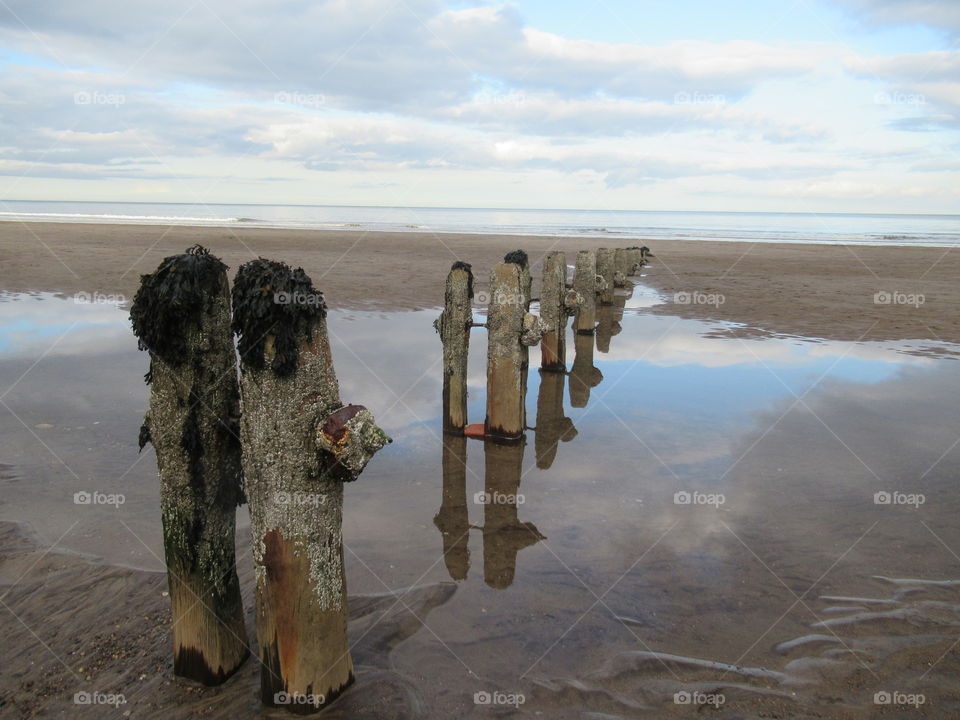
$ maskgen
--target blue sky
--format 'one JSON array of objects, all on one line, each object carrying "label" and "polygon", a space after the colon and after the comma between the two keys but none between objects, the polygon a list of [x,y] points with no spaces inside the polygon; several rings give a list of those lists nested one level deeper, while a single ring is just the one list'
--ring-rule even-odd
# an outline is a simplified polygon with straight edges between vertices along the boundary
[{"label": "blue sky", "polygon": [[275,0],[98,0],[80,5],[72,0],[3,0],[0,14],[0,199],[300,203],[431,206],[852,212],[960,212],[960,4],[952,0],[635,1],[615,0],[484,2],[465,0]]}]

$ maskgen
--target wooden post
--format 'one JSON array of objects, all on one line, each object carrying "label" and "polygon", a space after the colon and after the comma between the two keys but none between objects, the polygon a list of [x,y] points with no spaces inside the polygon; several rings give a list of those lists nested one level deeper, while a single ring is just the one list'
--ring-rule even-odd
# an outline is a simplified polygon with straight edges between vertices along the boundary
[{"label": "wooden post", "polygon": [[597,271],[599,290],[599,297],[600,305],[609,305],[613,304],[614,291],[615,257],[615,250],[608,248],[599,248],[596,253]]},{"label": "wooden post", "polygon": [[541,345],[541,369],[547,371],[565,372],[566,368],[565,357],[565,340],[567,321],[567,311],[565,305],[566,291],[566,261],[564,252],[550,252],[545,256],[540,297],[540,315],[547,327]]},{"label": "wooden post", "polygon": [[632,276],[637,275],[645,263],[645,259],[640,247],[634,246],[635,247],[628,248],[629,268],[628,276]]},{"label": "wooden post", "polygon": [[490,302],[487,319],[488,346],[487,387],[487,408],[484,435],[505,440],[519,440],[525,428],[525,378],[528,362],[528,347],[541,341],[544,327],[542,320],[525,311],[529,296],[522,268],[516,262],[502,262],[491,271],[490,288]]},{"label": "wooden post", "polygon": [[522,470],[524,442],[507,444],[487,439],[484,444],[485,454],[485,491],[474,496],[484,507],[483,542],[484,564],[484,579],[487,585],[496,589],[504,589],[510,586],[514,579],[517,553],[522,549],[545,539],[533,523],[518,521],[518,507],[526,500],[519,492]]},{"label": "wooden post", "polygon": [[568,442],[577,436],[577,430],[573,425],[572,420],[564,415],[564,394],[565,374],[541,370],[537,406],[537,413],[535,433],[535,450],[537,467],[541,469],[550,469],[556,454],[559,441]]},{"label": "wooden post", "polygon": [[585,250],[578,253],[575,268],[573,289],[578,293],[581,299],[574,321],[574,328],[577,334],[593,334],[595,326],[596,290],[596,256],[594,252]]},{"label": "wooden post", "polygon": [[444,431],[450,433],[462,433],[467,423],[467,367],[469,351],[469,342],[472,319],[473,277],[470,264],[455,261],[447,277],[444,310],[435,325],[441,337],[443,348],[443,385]]},{"label": "wooden post", "polygon": [[467,579],[470,564],[469,545],[469,533],[470,527],[466,491],[467,438],[463,436],[444,436],[443,440],[442,461],[443,484],[442,504],[434,519],[434,523],[442,535],[444,560],[450,577],[456,581]]},{"label": "wooden post", "polygon": [[589,401],[590,390],[602,381],[602,372],[593,365],[594,349],[594,337],[587,335],[574,335],[575,359],[569,375],[569,394],[572,407],[581,408],[586,407]]},{"label": "wooden post", "polygon": [[150,352],[150,369],[146,378],[151,388],[150,409],[140,433],[140,449],[149,441],[155,446],[159,474],[163,537],[173,624],[174,674],[209,685],[218,685],[231,676],[250,654],[235,563],[235,509],[242,501],[241,452],[237,424],[240,414],[234,345],[230,325],[230,298],[225,264],[198,245],[184,254],[166,257],[154,273],[143,276],[131,308],[131,320],[140,348]]},{"label": "wooden post", "polygon": [[331,703],[353,681],[352,662],[347,643],[347,596],[343,565],[342,522],[343,482],[355,479],[375,452],[389,441],[365,408],[341,403],[327,335],[324,299],[301,269],[292,270],[284,264],[261,259],[242,265],[234,282],[234,330],[238,335],[241,364],[243,464],[250,506],[256,581],[257,631],[261,661],[262,703],[305,715]]},{"label": "wooden post", "polygon": [[629,250],[626,248],[617,248],[615,251],[614,261],[615,269],[615,287],[624,287],[626,283],[626,278],[631,274],[631,270],[629,258]]}]

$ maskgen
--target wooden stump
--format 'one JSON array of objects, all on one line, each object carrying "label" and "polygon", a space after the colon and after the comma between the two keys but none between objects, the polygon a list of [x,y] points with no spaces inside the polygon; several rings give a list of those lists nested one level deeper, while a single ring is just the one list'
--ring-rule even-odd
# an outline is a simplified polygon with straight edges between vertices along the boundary
[{"label": "wooden stump", "polygon": [[614,293],[615,267],[615,250],[608,248],[599,248],[596,253],[597,271],[599,290],[599,299],[600,305],[609,305],[613,304]]},{"label": "wooden stump", "polygon": [[547,469],[552,466],[560,441],[567,442],[576,437],[577,433],[571,419],[564,416],[564,396],[565,374],[541,370],[537,406],[537,413],[535,433],[535,449],[537,468]]},{"label": "wooden stump", "polygon": [[483,545],[484,563],[484,579],[487,585],[496,589],[505,589],[512,584],[515,573],[517,553],[522,549],[545,539],[533,523],[518,521],[518,505],[523,503],[519,492],[522,470],[524,442],[507,444],[492,440],[486,440],[484,444],[485,452],[485,491],[479,498],[484,504]]},{"label": "wooden stump", "polygon": [[529,301],[529,292],[521,265],[514,262],[502,262],[491,271],[490,288],[490,301],[487,320],[488,342],[486,436],[507,440],[519,440],[525,428],[525,393],[529,346],[541,341],[543,333],[543,322],[525,311]]},{"label": "wooden stump", "polygon": [[565,372],[566,368],[565,357],[565,340],[567,321],[567,312],[565,307],[566,289],[566,261],[564,252],[550,252],[545,256],[540,297],[540,314],[547,328],[541,343],[541,369],[547,371]]},{"label": "wooden stump", "polygon": [[462,433],[467,423],[467,368],[469,352],[469,343],[472,320],[473,277],[470,264],[455,261],[447,277],[444,310],[435,325],[441,337],[443,348],[443,385],[444,431],[450,433]]},{"label": "wooden stump", "polygon": [[235,672],[249,655],[235,559],[235,509],[242,501],[241,452],[237,425],[240,413],[234,345],[230,325],[230,298],[225,264],[198,245],[183,254],[166,257],[154,273],[143,276],[131,308],[131,320],[141,348],[150,351],[150,409],[140,433],[140,447],[151,441],[157,454],[164,547],[173,620],[174,674],[209,685],[221,684]]},{"label": "wooden stump", "polygon": [[615,287],[625,287],[625,280],[631,273],[632,268],[629,259],[629,250],[626,248],[617,248],[614,255],[615,275]]},{"label": "wooden stump", "polygon": [[465,436],[445,436],[443,440],[442,462],[443,484],[442,504],[434,519],[434,523],[442,535],[444,560],[450,577],[456,581],[467,579],[470,564],[469,545],[469,532],[470,528],[466,490],[467,439]]},{"label": "wooden stump", "polygon": [[234,284],[234,330],[238,334],[241,365],[243,463],[250,506],[256,576],[257,634],[262,665],[261,686],[263,704],[306,715],[331,703],[353,680],[352,662],[347,643],[347,598],[343,564],[342,523],[343,482],[355,479],[375,452],[389,441],[365,408],[341,403],[328,340],[323,298],[302,270],[262,259],[241,266]]},{"label": "wooden stump", "polygon": [[569,375],[569,394],[572,407],[581,408],[586,407],[589,401],[591,387],[596,387],[602,380],[602,372],[593,365],[594,351],[594,337],[587,335],[574,335],[575,359]]},{"label": "wooden stump", "polygon": [[574,321],[574,330],[580,334],[592,334],[595,328],[596,292],[596,254],[592,251],[580,251],[577,256],[575,268],[573,289],[577,292],[581,299]]}]

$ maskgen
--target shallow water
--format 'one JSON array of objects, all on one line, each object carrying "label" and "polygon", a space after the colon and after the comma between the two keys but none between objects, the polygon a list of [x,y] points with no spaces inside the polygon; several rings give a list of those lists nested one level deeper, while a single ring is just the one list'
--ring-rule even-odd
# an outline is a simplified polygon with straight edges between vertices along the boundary
[{"label": "shallow water", "polygon": [[[434,708],[477,710],[472,695],[486,691],[524,694],[523,713],[557,715],[570,706],[617,716],[684,709],[672,700],[674,693],[726,689],[728,710],[740,702],[820,702],[825,695],[844,708],[873,708],[873,692],[921,690],[942,709],[956,690],[955,656],[944,652],[960,632],[956,586],[924,583],[960,579],[957,473],[960,468],[960,362],[915,353],[931,342],[849,343],[791,338],[736,339],[725,324],[645,314],[657,295],[638,289],[621,316],[608,308],[597,339],[568,337],[568,376],[538,374],[539,352],[531,352],[527,443],[512,449],[440,435],[440,345],[431,324],[438,312],[376,313],[332,311],[328,321],[343,400],[367,405],[394,440],[346,490],[344,535],[350,593],[376,593],[452,578],[458,589],[390,659]],[[137,454],[137,434],[147,402],[146,355],[137,351],[123,308],[41,295],[5,295],[0,302],[0,464],[0,519],[27,522],[51,545],[154,571],[163,569],[156,469],[151,447]],[[471,339],[470,421],[483,420],[485,336],[479,328]],[[75,492],[124,495],[120,505],[75,504]],[[481,491],[517,501],[484,505]]]}]

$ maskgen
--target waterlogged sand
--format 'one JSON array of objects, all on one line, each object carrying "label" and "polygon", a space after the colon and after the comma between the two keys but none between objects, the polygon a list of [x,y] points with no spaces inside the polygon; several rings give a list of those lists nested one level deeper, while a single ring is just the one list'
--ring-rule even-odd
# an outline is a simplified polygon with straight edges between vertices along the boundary
[{"label": "waterlogged sand", "polygon": [[[198,242],[208,247],[234,270],[242,263],[261,255],[304,267],[332,307],[393,310],[432,307],[442,302],[444,277],[454,259],[470,262],[483,283],[491,266],[511,249],[526,248],[536,266],[548,250],[565,250],[572,265],[575,250],[592,247],[643,244],[620,238],[553,238],[520,236],[308,230],[283,230],[0,222],[0,289],[10,291],[36,290],[133,295],[141,273],[151,272],[162,258]],[[781,333],[840,340],[878,340],[915,339],[960,342],[960,249],[673,241],[652,244],[655,256],[642,281],[660,290],[670,302],[656,308],[655,313],[743,322],[743,334]],[[892,303],[875,303],[876,294],[885,292]],[[687,305],[674,299],[691,299]]]},{"label": "waterlogged sand", "polygon": [[[697,458],[670,455],[672,443],[684,447],[667,414],[646,426],[646,441],[682,475],[673,477],[637,444],[603,459],[602,493],[583,486],[600,453],[630,439],[626,428],[611,422],[606,439],[586,417],[551,472],[525,478],[520,519],[534,519],[547,540],[520,553],[513,586],[497,591],[484,582],[487,561],[474,530],[469,579],[447,583],[432,517],[440,503],[439,491],[425,504],[415,488],[439,482],[440,453],[423,469],[414,457],[380,455],[351,496],[368,513],[349,527],[350,639],[359,682],[322,717],[343,718],[615,718],[656,717],[793,718],[960,717],[960,573],[949,548],[958,548],[954,452],[956,362],[910,357],[911,363],[937,363],[938,373],[907,372],[849,388],[836,381],[789,414],[774,406],[729,451],[739,458],[723,512],[678,507],[668,500]],[[0,522],[0,585],[4,670],[0,677],[0,717],[286,717],[259,708],[257,654],[221,688],[203,689],[172,677],[166,576],[46,547],[23,526]],[[153,270],[161,258],[200,241],[233,267],[258,254],[302,265],[334,307],[378,310],[435,307],[442,297],[444,276],[454,258],[472,262],[481,278],[505,251],[524,247],[536,263],[546,251],[616,244],[597,240],[486,236],[0,223],[0,290],[133,295],[140,273]],[[786,334],[841,340],[960,341],[957,250],[677,242],[652,245],[656,257],[641,280],[669,300],[646,311],[657,315],[726,319],[743,325],[723,332],[759,336]],[[107,459],[128,466],[137,423],[130,421],[130,438],[122,447],[78,440],[63,453],[83,478],[116,475]],[[909,488],[923,474],[929,501],[922,509],[878,507],[868,500],[879,488]],[[39,420],[65,424],[29,375],[6,402],[41,408]],[[254,624],[248,529],[238,534],[239,570],[251,641]],[[73,704],[73,693],[86,690],[125,695],[120,711]],[[519,709],[474,705],[473,693],[497,691],[525,698]],[[155,482],[149,453],[127,480],[133,507],[137,488]],[[374,504],[366,494],[381,477],[402,491]],[[400,591],[380,595],[397,559],[406,560]],[[915,305],[875,304],[877,292],[919,296]],[[596,388],[592,411],[602,415],[610,377]],[[850,444],[849,450],[806,414],[813,411]],[[134,535],[110,517],[103,522],[135,547]],[[656,387],[634,404],[656,414]],[[144,521],[130,507],[119,517],[141,532]],[[475,474],[484,472],[480,444],[469,446]],[[699,445],[709,445],[709,425],[691,427]],[[141,390],[140,369],[115,368]],[[697,692],[698,707],[674,702],[676,694]],[[876,705],[876,693],[897,693],[898,705]],[[629,344],[632,328],[626,321],[613,350]],[[65,474],[39,448],[49,476]],[[48,356],[36,371],[56,372],[58,359]],[[595,496],[581,506],[567,500],[579,492]],[[33,473],[6,487],[38,484]],[[87,382],[87,367],[63,384]],[[0,480],[22,472],[0,464]],[[556,491],[554,510],[537,516]],[[64,504],[56,493],[42,502]],[[920,708],[904,704],[922,695]],[[61,438],[44,436],[56,450]],[[426,550],[415,543],[426,532]]]}]

